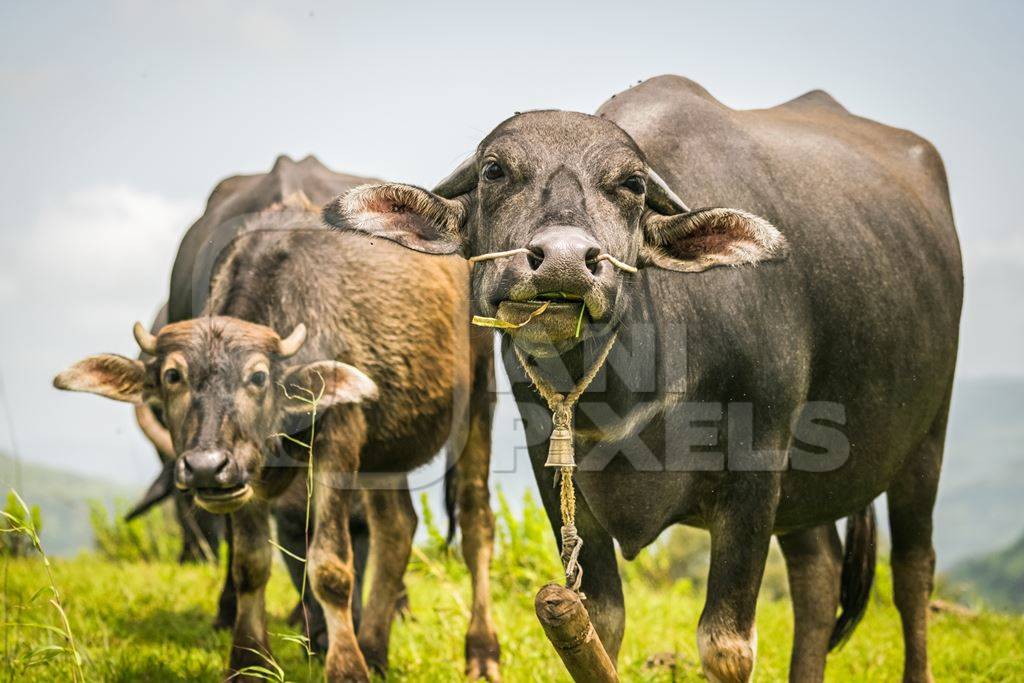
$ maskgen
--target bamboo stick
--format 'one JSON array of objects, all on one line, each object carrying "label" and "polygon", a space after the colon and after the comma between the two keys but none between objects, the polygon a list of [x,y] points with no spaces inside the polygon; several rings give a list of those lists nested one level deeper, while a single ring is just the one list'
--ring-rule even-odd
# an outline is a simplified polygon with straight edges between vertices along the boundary
[{"label": "bamboo stick", "polygon": [[535,600],[536,613],[548,639],[552,644],[572,678],[578,683],[618,683],[619,679],[615,667],[591,623],[589,615],[578,594],[563,586],[554,583],[544,586],[538,593]]}]

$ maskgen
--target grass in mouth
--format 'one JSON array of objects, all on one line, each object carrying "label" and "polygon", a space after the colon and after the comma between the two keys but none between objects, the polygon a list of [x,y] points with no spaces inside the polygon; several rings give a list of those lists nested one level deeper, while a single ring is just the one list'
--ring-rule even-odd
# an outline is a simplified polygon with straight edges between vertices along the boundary
[{"label": "grass in mouth", "polygon": [[523,323],[513,323],[495,318],[480,316],[473,316],[472,325],[501,329],[517,329],[524,326],[545,312],[551,303],[560,301],[580,303],[580,311],[576,323],[574,337],[579,338],[582,331],[583,318],[587,309],[581,296],[560,291],[556,292],[547,292],[539,294],[528,303],[540,304]]}]

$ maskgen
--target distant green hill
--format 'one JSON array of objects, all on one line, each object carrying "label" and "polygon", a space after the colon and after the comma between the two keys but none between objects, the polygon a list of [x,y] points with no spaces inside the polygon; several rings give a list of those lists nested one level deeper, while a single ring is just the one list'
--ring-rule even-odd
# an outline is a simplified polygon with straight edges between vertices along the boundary
[{"label": "distant green hill", "polygon": [[[32,463],[21,463],[21,484],[17,488],[18,492],[29,505],[39,505],[43,526],[41,538],[48,555],[71,555],[93,546],[93,535],[89,519],[88,500],[99,500],[111,507],[117,498],[132,498],[139,493],[131,488]],[[15,462],[8,456],[0,454],[0,493],[5,501],[7,491],[15,486]]]},{"label": "distant green hill", "polygon": [[948,436],[935,515],[935,543],[940,567],[951,568],[959,562],[1009,546],[1021,532],[1024,504],[1021,494],[1024,489],[1024,379],[965,379],[955,385],[948,431]]},{"label": "distant green hill", "polygon": [[968,598],[980,599],[986,604],[998,609],[1016,612],[1024,612],[1024,534],[1014,544],[1007,548],[984,556],[964,561],[956,565],[947,575],[947,579],[953,590],[963,590]]}]

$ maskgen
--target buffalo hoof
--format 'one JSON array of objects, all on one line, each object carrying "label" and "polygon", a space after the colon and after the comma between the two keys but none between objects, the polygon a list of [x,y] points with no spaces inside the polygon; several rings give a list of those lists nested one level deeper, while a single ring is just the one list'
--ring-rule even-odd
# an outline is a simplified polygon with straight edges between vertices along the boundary
[{"label": "buffalo hoof", "polygon": [[484,680],[496,683],[501,680],[499,663],[500,655],[500,647],[494,634],[488,636],[480,637],[467,636],[465,653],[466,659],[466,678],[471,681]]},{"label": "buffalo hoof", "polygon": [[499,683],[501,680],[499,663],[497,659],[485,656],[480,657],[474,657],[467,660],[466,676],[468,680],[473,681],[484,680],[494,683]]}]

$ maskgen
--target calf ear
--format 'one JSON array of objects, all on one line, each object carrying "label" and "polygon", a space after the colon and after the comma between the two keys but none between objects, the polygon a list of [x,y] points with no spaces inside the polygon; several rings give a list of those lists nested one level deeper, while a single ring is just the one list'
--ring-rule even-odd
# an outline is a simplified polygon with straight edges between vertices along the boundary
[{"label": "calf ear", "polygon": [[281,383],[285,392],[285,411],[290,414],[305,414],[311,412],[314,399],[319,412],[335,404],[356,403],[377,398],[378,392],[377,386],[365,373],[350,365],[335,361],[320,361],[313,363],[287,368]]},{"label": "calf ear", "polygon": [[414,250],[431,254],[451,254],[461,251],[464,243],[463,228],[467,213],[466,206],[460,201],[445,198],[418,187],[399,184],[378,184],[359,186],[336,198],[324,207],[323,219],[329,226],[339,229],[360,232],[392,241]]},{"label": "calf ear", "polygon": [[145,371],[143,361],[112,354],[104,354],[89,357],[75,364],[55,377],[53,383],[57,389],[92,393],[120,401],[141,404]]},{"label": "calf ear", "polygon": [[758,216],[734,209],[722,208],[706,208],[668,216],[651,211],[646,212],[643,222],[645,240],[641,255],[646,264],[678,272],[700,272],[716,266],[737,266],[784,258],[787,253],[787,243],[781,232],[768,221]]}]

